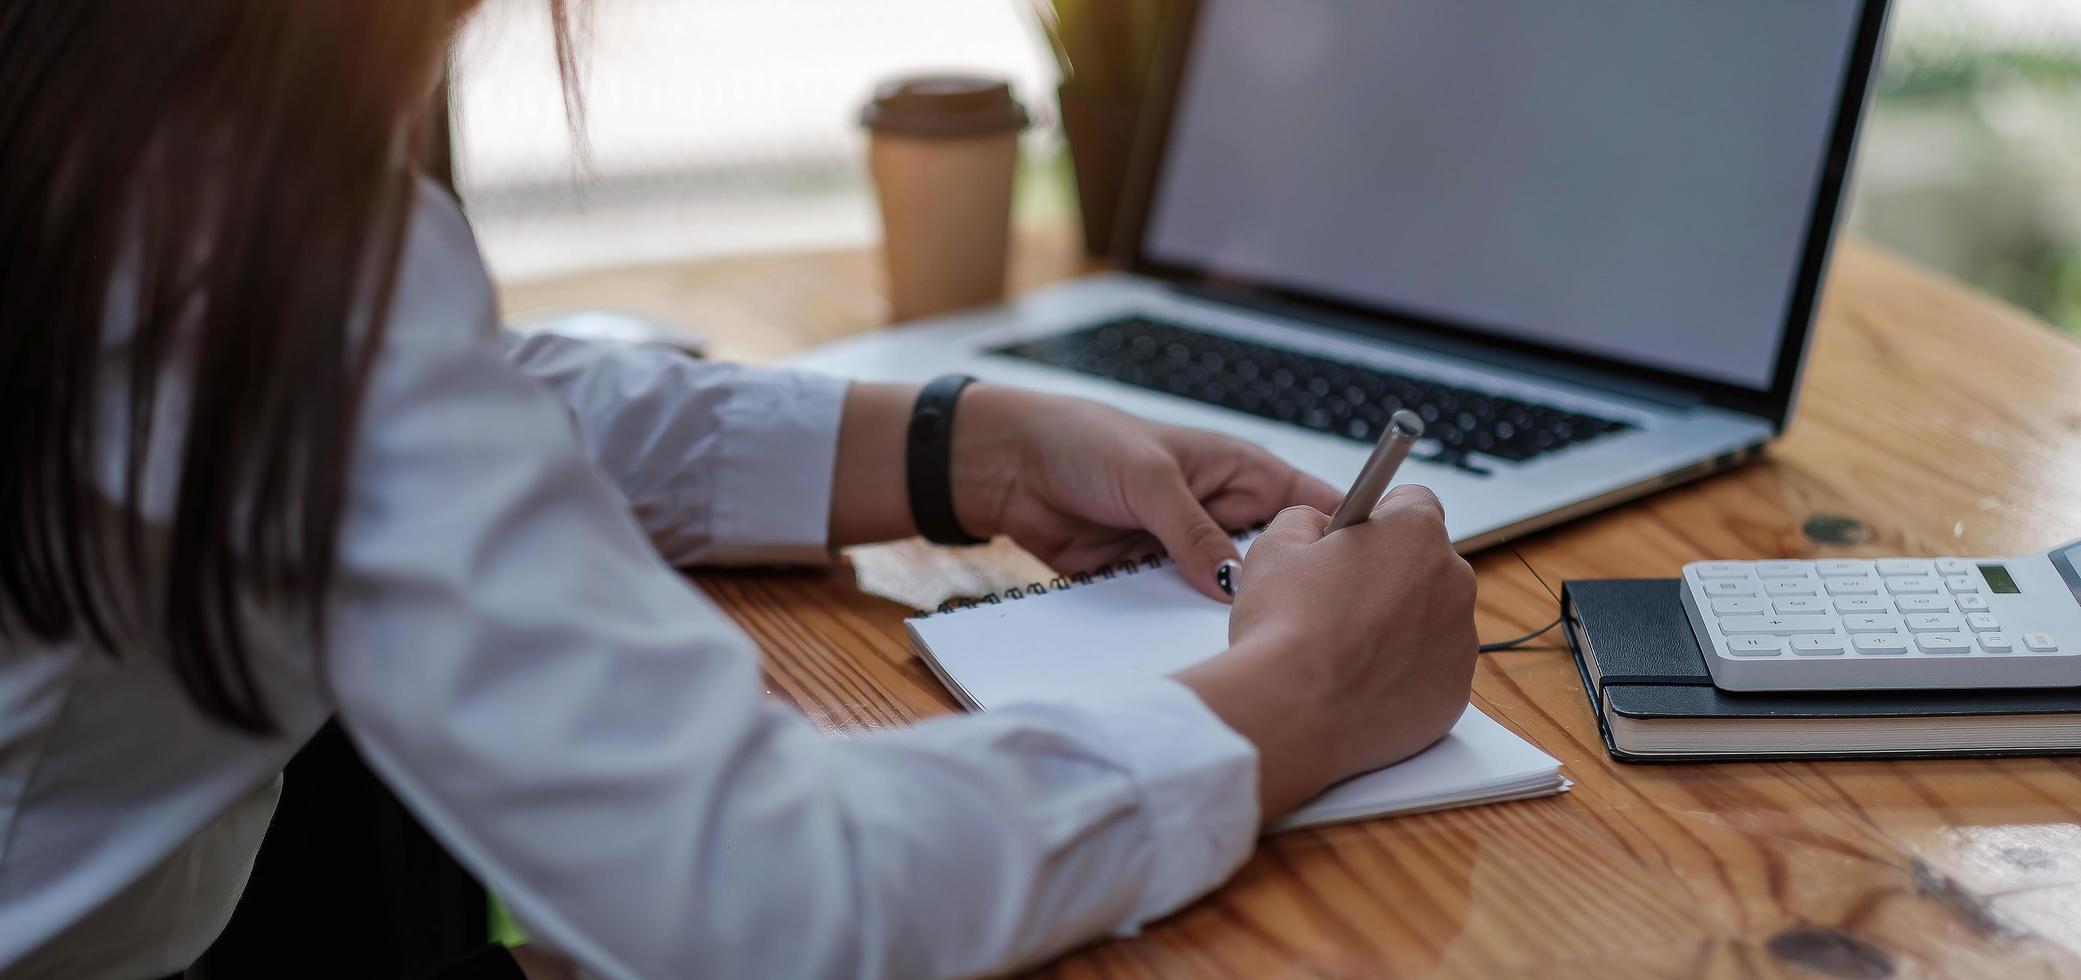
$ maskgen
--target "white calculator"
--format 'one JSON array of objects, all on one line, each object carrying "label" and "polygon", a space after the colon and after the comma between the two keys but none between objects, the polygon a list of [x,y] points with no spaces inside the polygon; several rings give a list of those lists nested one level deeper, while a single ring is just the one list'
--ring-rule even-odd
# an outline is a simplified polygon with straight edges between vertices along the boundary
[{"label": "white calculator", "polygon": [[2020,558],[1921,558],[1694,562],[1683,566],[1683,601],[1715,685],[1730,691],[1814,691],[2066,687],[2081,685],[2081,541]]}]

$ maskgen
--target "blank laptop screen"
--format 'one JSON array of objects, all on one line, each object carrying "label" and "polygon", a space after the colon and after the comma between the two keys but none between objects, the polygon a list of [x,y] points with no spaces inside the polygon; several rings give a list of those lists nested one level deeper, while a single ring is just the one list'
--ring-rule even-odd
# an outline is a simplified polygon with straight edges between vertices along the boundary
[{"label": "blank laptop screen", "polygon": [[1142,245],[1157,262],[1451,322],[1517,339],[1755,389],[1770,387],[1861,8],[1850,0],[1203,0]]}]

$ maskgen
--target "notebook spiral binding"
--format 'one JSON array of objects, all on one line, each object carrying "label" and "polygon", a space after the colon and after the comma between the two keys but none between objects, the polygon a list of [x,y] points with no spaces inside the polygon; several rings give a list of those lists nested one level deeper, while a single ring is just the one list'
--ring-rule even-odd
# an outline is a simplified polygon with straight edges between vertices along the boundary
[{"label": "notebook spiral binding", "polygon": [[1170,563],[1168,558],[1154,554],[1138,559],[1123,559],[1092,571],[1058,575],[1045,582],[1035,581],[1022,587],[1014,586],[978,597],[957,597],[949,599],[931,611],[921,611],[920,618],[947,614],[981,606],[991,606],[1032,596],[1036,596],[1160,568]]},{"label": "notebook spiral binding", "polygon": [[[1160,554],[1152,554],[1140,558],[1120,560],[1091,571],[1056,576],[1045,582],[1032,582],[1023,587],[1015,586],[979,597],[953,597],[932,610],[919,610],[919,618],[928,618],[934,615],[942,615],[982,606],[993,606],[1001,603],[1068,589],[1161,568],[1173,563],[1172,559]],[[1265,529],[1261,526],[1234,533],[1230,536],[1240,543],[1253,537]]]}]

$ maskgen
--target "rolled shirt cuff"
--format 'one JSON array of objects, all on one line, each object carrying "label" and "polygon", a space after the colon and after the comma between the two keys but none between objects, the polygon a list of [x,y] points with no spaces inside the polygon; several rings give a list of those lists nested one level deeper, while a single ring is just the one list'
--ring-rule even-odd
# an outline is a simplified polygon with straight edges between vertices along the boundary
[{"label": "rolled shirt cuff", "polygon": [[714,457],[702,459],[700,465],[712,468],[716,479],[700,561],[711,565],[814,564],[829,561],[828,522],[834,487],[838,435],[849,381],[800,370],[761,371],[760,383],[736,387],[716,410],[721,426]]}]

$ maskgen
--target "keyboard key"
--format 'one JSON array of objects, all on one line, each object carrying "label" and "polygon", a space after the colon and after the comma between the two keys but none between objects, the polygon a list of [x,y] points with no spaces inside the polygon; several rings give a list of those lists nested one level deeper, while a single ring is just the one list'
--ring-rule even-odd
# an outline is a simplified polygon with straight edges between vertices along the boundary
[{"label": "keyboard key", "polygon": [[1199,401],[1370,445],[1392,412],[1404,408],[1417,411],[1430,427],[1418,457],[1488,476],[1494,471],[1468,461],[1476,453],[1515,463],[1633,428],[1632,423],[1590,415],[1355,362],[1339,360],[1140,315],[1129,315],[1102,323],[998,347],[989,352]]},{"label": "keyboard key", "polygon": [[1971,653],[1972,644],[1964,634],[1955,633],[1919,633],[1916,638],[1916,645],[1924,654],[1947,655],[1962,655]]},{"label": "keyboard key", "polygon": [[1712,599],[1712,610],[1716,615],[1757,614],[1764,612],[1766,608],[1764,599],[1749,597],[1735,597]]},{"label": "keyboard key", "polygon": [[1842,622],[1845,629],[1852,633],[1894,633],[1900,628],[1901,622],[1897,616],[1879,614],[1855,614],[1843,616]]},{"label": "keyboard key", "polygon": [[1925,576],[1934,572],[1934,563],[1925,559],[1882,559],[1875,562],[1881,576]]},{"label": "keyboard key", "polygon": [[1838,634],[1826,634],[1793,636],[1790,641],[1790,648],[1795,655],[1806,656],[1829,656],[1842,655],[1846,649],[1845,638]]},{"label": "keyboard key", "polygon": [[1834,599],[1835,611],[1842,614],[1861,613],[1881,613],[1890,612],[1891,608],[1885,599],[1877,596],[1839,596]]},{"label": "keyboard key", "polygon": [[1939,580],[1931,576],[1900,576],[1885,578],[1883,581],[1888,592],[1895,595],[1910,594],[1930,594],[1939,592],[1941,587]]},{"label": "keyboard key", "polygon": [[1824,577],[1867,577],[1874,574],[1874,565],[1871,561],[1851,560],[1828,560],[1815,563],[1816,570]]},{"label": "keyboard key", "polygon": [[1978,634],[1977,639],[1982,649],[1989,653],[1998,654],[2013,652],[2013,642],[2011,636],[2005,632],[1989,632]]},{"label": "keyboard key", "polygon": [[1785,651],[1785,640],[1776,637],[1751,635],[1730,638],[1726,640],[1726,650],[1730,655],[1740,657],[1760,657],[1775,656]]},{"label": "keyboard key", "polygon": [[1693,566],[1698,577],[1707,579],[1714,578],[1746,578],[1749,574],[1749,564],[1742,562],[1703,562]]},{"label": "keyboard key", "polygon": [[1880,589],[1879,579],[1868,577],[1856,578],[1830,578],[1825,580],[1825,587],[1830,595],[1858,594],[1877,594]]},{"label": "keyboard key", "polygon": [[1719,579],[1704,581],[1703,586],[1706,595],[1716,597],[1747,596],[1754,595],[1755,589],[1753,582],[1746,579]]},{"label": "keyboard key", "polygon": [[1755,564],[1755,573],[1762,578],[1800,578],[1809,577],[1812,573],[1810,564],[1802,561],[1763,561]]},{"label": "keyboard key", "polygon": [[1890,655],[1905,654],[1908,649],[1908,639],[1899,633],[1865,633],[1852,636],[1853,646],[1861,653],[1872,655]]},{"label": "keyboard key", "polygon": [[1964,628],[1964,623],[1958,615],[1946,613],[1925,613],[1904,616],[1905,623],[1908,630],[1915,633],[1958,632]]},{"label": "keyboard key", "polygon": [[1828,600],[1817,597],[1787,597],[1774,600],[1772,606],[1775,613],[1784,615],[1826,614],[1831,611]]},{"label": "keyboard key", "polygon": [[1970,629],[1975,632],[1993,632],[2001,629],[1996,617],[1988,613],[1973,613],[1966,616],[1967,623]]},{"label": "keyboard key", "polygon": [[1720,619],[1718,624],[1722,632],[1731,636],[1738,634],[1760,634],[1786,636],[1801,633],[1834,633],[1836,626],[1836,617],[1825,615],[1795,615],[1791,616],[1733,616]]},{"label": "keyboard key", "polygon": [[1956,598],[1957,607],[1961,610],[1969,612],[1984,611],[1989,608],[1989,601],[1985,595],[1975,594],[1963,594]]},{"label": "keyboard key", "polygon": [[1953,593],[1970,593],[1980,591],[1981,587],[1979,576],[1961,574],[1944,577],[1944,582],[1947,589]]},{"label": "keyboard key", "polygon": [[1949,612],[1953,608],[1950,598],[1943,596],[1919,595],[1900,596],[1895,602],[1895,606],[1901,613],[1934,612]]},{"label": "keyboard key", "polygon": [[1769,578],[1762,580],[1765,593],[1772,596],[1807,594],[1816,593],[1818,585],[1816,581],[1810,578]]},{"label": "keyboard key", "polygon": [[1935,561],[1935,568],[1938,573],[1945,576],[1967,574],[1973,571],[1973,564],[1970,560],[1959,558],[1944,558]]},{"label": "keyboard key", "polygon": [[2025,647],[2030,651],[2044,653],[2057,652],[2059,648],[2057,643],[2051,634],[2044,632],[2032,632],[2023,634],[2022,640]]}]

